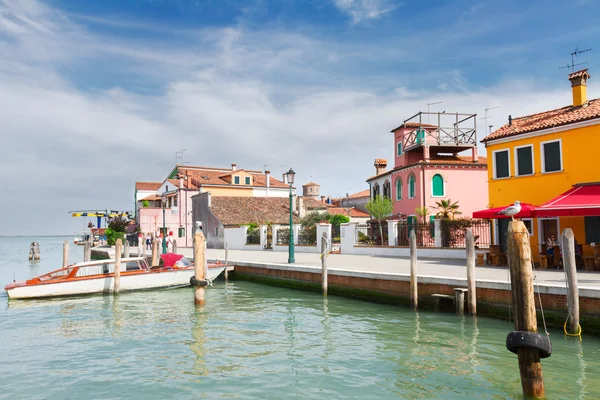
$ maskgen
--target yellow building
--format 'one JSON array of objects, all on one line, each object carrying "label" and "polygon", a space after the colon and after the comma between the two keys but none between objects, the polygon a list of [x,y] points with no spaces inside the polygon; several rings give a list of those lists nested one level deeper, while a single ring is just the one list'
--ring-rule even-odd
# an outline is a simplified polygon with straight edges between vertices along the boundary
[{"label": "yellow building", "polygon": [[[517,200],[538,206],[570,190],[574,185],[600,181],[600,170],[597,157],[600,157],[600,99],[587,100],[586,85],[590,75],[586,69],[569,74],[573,101],[572,105],[523,117],[509,118],[509,122],[483,139],[486,146],[490,166],[488,170],[490,208],[510,205]],[[537,261],[547,238],[553,235],[558,239],[563,229],[572,228],[578,243],[582,245],[585,256],[594,253],[589,243],[600,242],[600,216],[586,217],[563,217],[523,219],[530,231],[533,255]],[[505,249],[508,220],[494,220],[494,242]]]}]

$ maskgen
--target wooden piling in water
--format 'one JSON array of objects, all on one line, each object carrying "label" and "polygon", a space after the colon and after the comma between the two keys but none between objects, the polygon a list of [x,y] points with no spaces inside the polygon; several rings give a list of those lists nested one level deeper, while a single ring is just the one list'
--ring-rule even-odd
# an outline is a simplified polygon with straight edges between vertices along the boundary
[{"label": "wooden piling in water", "polygon": [[410,297],[411,309],[416,310],[418,306],[418,298],[417,275],[417,252],[416,237],[414,229],[410,233]]},{"label": "wooden piling in water", "polygon": [[152,240],[152,247],[151,264],[152,266],[156,266],[159,265],[158,254],[158,240]]},{"label": "wooden piling in water", "polygon": [[117,239],[115,245],[115,260],[114,281],[113,294],[118,295],[120,288],[120,275],[121,261],[122,247],[123,247],[121,239]]},{"label": "wooden piling in water", "polygon": [[[201,230],[197,230],[194,236],[194,260],[195,274],[194,276],[197,281],[205,281],[205,247],[206,242],[204,234]],[[194,300],[195,304],[200,306],[204,306],[205,300],[205,288],[202,286],[195,286],[194,295]]]},{"label": "wooden piling in water", "polygon": [[[533,283],[530,241],[527,229],[522,221],[510,221],[508,229],[508,262],[510,271],[512,294],[513,313],[516,331],[522,331],[537,332],[537,324]],[[525,397],[544,397],[544,385],[539,350],[535,349],[522,347],[517,349],[518,359],[523,393]]]},{"label": "wooden piling in water", "polygon": [[178,252],[178,248],[177,241],[178,240],[174,239],[173,238],[172,249],[173,254],[177,254]]},{"label": "wooden piling in water", "polygon": [[475,250],[474,237],[471,228],[466,228],[466,254],[467,268],[468,308],[469,313],[476,316],[476,290],[475,267]]},{"label": "wooden piling in water", "polygon": [[36,242],[31,242],[30,247],[30,249],[28,259],[31,260],[40,260],[39,244]]},{"label": "wooden piling in water", "polygon": [[579,298],[576,265],[576,256],[575,251],[574,236],[573,232],[570,228],[566,228],[563,232],[561,240],[562,240],[563,263],[567,278],[567,291],[568,319],[567,323],[569,333],[574,334],[578,333],[580,328],[579,303]]},{"label": "wooden piling in water", "polygon": [[224,273],[224,277],[225,281],[228,281],[228,243],[225,243],[225,263],[226,267]]},{"label": "wooden piling in water", "polygon": [[83,261],[86,262],[91,261],[91,243],[90,241],[86,241],[84,244],[84,248]]},{"label": "wooden piling in water", "polygon": [[68,266],[68,258],[69,248],[69,244],[67,240],[65,240],[63,246],[63,256],[62,267],[65,268]]},{"label": "wooden piling in water", "polygon": [[328,250],[327,237],[327,233],[323,232],[321,240],[321,255],[322,277],[322,287],[323,295],[327,295],[328,288],[327,265]]}]

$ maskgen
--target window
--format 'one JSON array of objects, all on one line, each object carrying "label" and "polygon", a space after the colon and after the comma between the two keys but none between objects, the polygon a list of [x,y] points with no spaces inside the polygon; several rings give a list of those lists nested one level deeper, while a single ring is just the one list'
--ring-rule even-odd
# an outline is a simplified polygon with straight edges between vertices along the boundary
[{"label": "window", "polygon": [[509,150],[501,150],[493,152],[493,164],[494,178],[497,179],[506,178],[510,176],[509,155]]},{"label": "window", "polygon": [[384,183],[383,188],[383,197],[386,198],[391,198],[391,186],[389,181],[387,179]]},{"label": "window", "polygon": [[314,192],[313,191],[313,189],[311,186],[309,189],[310,193]]},{"label": "window", "polygon": [[251,181],[250,177],[245,177],[245,183],[246,185],[250,185]]},{"label": "window", "polygon": [[402,143],[401,141],[397,143],[397,155],[400,156],[402,155]]},{"label": "window", "polygon": [[587,244],[594,243],[600,243],[600,216],[584,216],[585,236],[585,241]]},{"label": "window", "polygon": [[401,200],[402,198],[402,182],[401,178],[398,178],[396,181],[396,200]]},{"label": "window", "polygon": [[234,179],[234,183],[237,185],[241,184],[240,183],[240,178],[239,176],[235,176]]},{"label": "window", "polygon": [[413,174],[411,174],[408,179],[409,193],[409,198],[414,198],[415,196],[415,178]]},{"label": "window", "polygon": [[561,141],[554,141],[552,142],[546,142],[541,144],[542,152],[542,164],[543,172],[554,172],[562,170],[561,153]]},{"label": "window", "polygon": [[379,184],[377,183],[375,183],[373,187],[373,197],[374,199],[378,197],[376,196],[379,196],[380,192]]},{"label": "window", "polygon": [[439,174],[437,174],[433,176],[432,181],[432,193],[434,197],[441,197],[445,196],[444,189],[444,184],[443,177]]},{"label": "window", "polygon": [[528,231],[530,236],[533,236],[534,233],[533,228],[533,220],[531,219],[522,219],[522,221],[526,227]]},{"label": "window", "polygon": [[515,150],[515,154],[516,176],[532,175],[534,173],[533,160],[533,146],[529,145],[530,146],[516,147]]},{"label": "window", "polygon": [[178,204],[177,203],[178,197],[176,196],[174,197],[173,198],[173,207],[177,207]]}]

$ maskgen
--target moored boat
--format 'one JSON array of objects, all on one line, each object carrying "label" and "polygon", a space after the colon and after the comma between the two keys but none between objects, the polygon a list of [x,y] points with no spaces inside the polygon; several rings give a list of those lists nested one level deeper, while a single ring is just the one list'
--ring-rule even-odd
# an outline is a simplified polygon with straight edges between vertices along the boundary
[{"label": "moored boat", "polygon": [[[51,297],[106,293],[112,292],[114,285],[115,259],[106,259],[96,261],[77,263],[25,281],[11,283],[4,288],[10,299],[45,298]],[[180,257],[176,262],[166,262],[164,266],[158,267],[149,267],[145,258],[141,257],[122,258],[120,270],[120,291],[129,291],[190,286],[190,279],[194,274],[194,265],[186,259]],[[227,265],[220,263],[208,265],[206,277],[211,281],[218,277],[224,270]]]}]

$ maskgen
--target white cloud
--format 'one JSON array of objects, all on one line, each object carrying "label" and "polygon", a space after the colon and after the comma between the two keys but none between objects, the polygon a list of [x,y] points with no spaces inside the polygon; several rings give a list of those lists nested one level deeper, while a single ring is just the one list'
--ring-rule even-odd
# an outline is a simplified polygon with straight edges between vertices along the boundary
[{"label": "white cloud", "polygon": [[395,4],[387,0],[334,0],[335,6],[343,12],[349,15],[352,19],[354,23],[359,23],[366,20],[376,19],[398,7],[398,4]]}]

